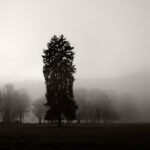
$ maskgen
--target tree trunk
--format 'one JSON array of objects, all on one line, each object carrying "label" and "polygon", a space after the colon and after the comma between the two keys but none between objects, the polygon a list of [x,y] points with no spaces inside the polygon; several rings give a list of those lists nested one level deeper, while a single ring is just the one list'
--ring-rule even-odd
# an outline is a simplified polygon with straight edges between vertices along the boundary
[{"label": "tree trunk", "polygon": [[43,123],[42,122],[40,116],[39,119],[39,124]]},{"label": "tree trunk", "polygon": [[61,113],[59,113],[58,122],[58,127],[61,127],[62,126]]},{"label": "tree trunk", "polygon": [[59,117],[58,122],[58,127],[62,127],[62,122],[61,117]]},{"label": "tree trunk", "polygon": [[80,124],[80,119],[77,119],[77,123]]},{"label": "tree trunk", "polygon": [[20,118],[19,116],[20,120],[20,123],[23,123],[23,118],[20,114]]}]

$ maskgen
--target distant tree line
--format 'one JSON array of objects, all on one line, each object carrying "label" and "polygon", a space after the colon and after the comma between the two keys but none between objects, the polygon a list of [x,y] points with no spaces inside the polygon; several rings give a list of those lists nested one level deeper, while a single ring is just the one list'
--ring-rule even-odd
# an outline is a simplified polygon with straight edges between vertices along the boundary
[{"label": "distant tree line", "polygon": [[118,121],[126,122],[129,121],[136,121],[137,115],[138,117],[138,112],[137,107],[134,101],[133,97],[128,94],[124,94],[118,95],[116,93],[112,92],[108,92],[102,91],[97,89],[87,90],[83,88],[82,88],[75,89],[75,93],[74,91],[76,101],[77,101],[78,106],[77,115],[77,119],[78,123],[102,123]]},{"label": "distant tree line", "polygon": [[[80,88],[76,88],[74,91],[75,100],[78,106],[78,109],[76,113],[77,117],[76,121],[73,122],[82,123],[96,123],[119,122],[136,121],[136,119],[138,115],[138,109],[133,97],[131,95],[127,94],[117,94],[114,92],[108,92],[96,89],[86,90],[88,89]],[[45,118],[47,109],[45,96],[41,96],[36,100],[31,100],[31,99],[28,94],[24,89],[15,89],[13,85],[12,84],[8,84],[1,88],[0,93],[0,121],[3,123],[23,123],[25,117],[29,117],[33,114],[34,117],[38,119],[38,123],[42,123],[51,122],[53,121],[46,121]],[[66,122],[65,118],[61,121]]]},{"label": "distant tree line", "polygon": [[1,89],[0,94],[0,114],[1,122],[6,123],[13,123],[18,122],[23,123],[25,114],[27,112],[30,110],[30,99],[27,93],[22,89],[16,90],[12,84],[7,84]]},{"label": "distant tree line", "polygon": [[[127,94],[117,94],[114,92],[108,92],[96,89],[86,90],[88,89],[80,88],[76,88],[74,91],[75,100],[78,106],[77,115],[77,119],[73,122],[82,123],[103,123],[122,122],[127,122],[136,121],[136,120],[138,116],[138,109],[133,97],[131,95]],[[33,112],[38,119],[40,123],[45,122],[46,106],[45,108],[44,104],[46,100],[43,95],[43,97],[39,99],[33,103]],[[62,122],[66,122],[65,118]],[[48,122],[52,122],[54,121],[50,121]]]}]

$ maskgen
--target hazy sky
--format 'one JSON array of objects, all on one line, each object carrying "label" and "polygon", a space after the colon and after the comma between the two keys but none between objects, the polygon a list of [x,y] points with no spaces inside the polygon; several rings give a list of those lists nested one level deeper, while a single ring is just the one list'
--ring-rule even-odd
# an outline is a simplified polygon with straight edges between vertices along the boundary
[{"label": "hazy sky", "polygon": [[0,0],[0,80],[5,80],[9,81],[14,80],[39,79],[43,79],[42,68],[43,64],[41,55],[47,43],[54,34],[59,35],[63,33],[75,48],[76,55],[75,56],[75,62],[77,70],[76,77],[79,78],[91,78],[114,77],[135,72],[139,72],[150,71],[150,0]]}]

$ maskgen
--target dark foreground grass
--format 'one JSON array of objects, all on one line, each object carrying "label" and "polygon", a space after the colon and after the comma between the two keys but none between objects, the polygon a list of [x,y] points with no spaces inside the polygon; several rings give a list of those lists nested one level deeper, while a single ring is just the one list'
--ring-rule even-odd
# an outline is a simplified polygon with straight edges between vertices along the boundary
[{"label": "dark foreground grass", "polygon": [[0,125],[0,150],[9,149],[19,150],[30,149],[39,149],[44,150],[42,149],[56,150],[60,149],[67,150],[69,149],[74,150],[83,149],[87,150],[102,149],[121,149],[119,150],[126,149],[124,150],[133,149],[138,149],[136,148],[145,149],[150,149],[150,124],[116,124],[94,125],[68,125],[61,128],[56,127],[51,125],[41,125],[27,124],[22,125]]}]

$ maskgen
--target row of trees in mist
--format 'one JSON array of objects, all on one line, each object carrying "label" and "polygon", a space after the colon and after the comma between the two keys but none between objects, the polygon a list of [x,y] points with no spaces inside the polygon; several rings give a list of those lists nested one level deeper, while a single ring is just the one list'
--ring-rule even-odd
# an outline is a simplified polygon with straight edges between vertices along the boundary
[{"label": "row of trees in mist", "polygon": [[[83,88],[76,88],[74,91],[74,97],[76,102],[78,106],[78,109],[76,113],[77,119],[76,121],[79,123],[101,123],[117,121],[118,122],[126,122],[137,121],[138,115],[138,108],[136,103],[134,97],[128,94],[117,94],[114,92],[108,92],[96,89],[87,90]],[[45,122],[46,107],[45,106],[46,100],[44,96],[43,96],[32,103],[33,107],[32,111],[39,121],[39,123]],[[62,121],[66,122],[66,119]]]},{"label": "row of trees in mist", "polygon": [[134,103],[134,98],[130,95],[129,94],[125,94],[117,95],[116,93],[112,92],[107,92],[96,89],[90,90],[80,88],[75,90],[75,98],[77,102],[78,106],[77,115],[77,120],[78,122],[95,123],[107,122],[120,121],[136,121],[138,111],[137,108],[135,101]]},{"label": "row of trees in mist", "polygon": [[11,84],[7,84],[1,88],[0,93],[0,119],[2,123],[23,123],[25,116],[27,119],[31,115],[33,114],[39,121],[39,123],[41,123],[45,116],[46,108],[44,104],[46,103],[44,96],[34,101],[32,100],[31,99],[25,89],[15,89],[15,87]]},{"label": "row of trees in mist", "polygon": [[27,93],[23,90],[22,89],[16,90],[13,85],[9,84],[7,84],[1,89],[0,94],[0,113],[1,121],[5,123],[10,123],[15,122],[17,121],[22,122],[24,121],[24,117],[25,113],[29,111],[30,107],[30,98]]},{"label": "row of trees in mist", "polygon": [[[137,108],[133,98],[127,94],[118,95],[114,93],[110,92],[105,92],[97,89],[87,90],[82,88],[78,88],[74,90],[74,96],[78,106],[78,109],[76,113],[77,117],[77,122],[80,123],[99,123],[103,122],[122,121],[131,121],[136,119],[137,113]],[[24,117],[30,117],[31,113],[36,118],[37,118],[39,123],[45,122],[45,116],[47,109],[45,105],[46,103],[45,95],[33,101],[30,98],[25,90],[21,89],[15,89],[13,85],[9,84],[6,84],[0,91],[0,118],[1,122],[6,123],[13,123],[18,122],[23,123],[24,121]]]}]

